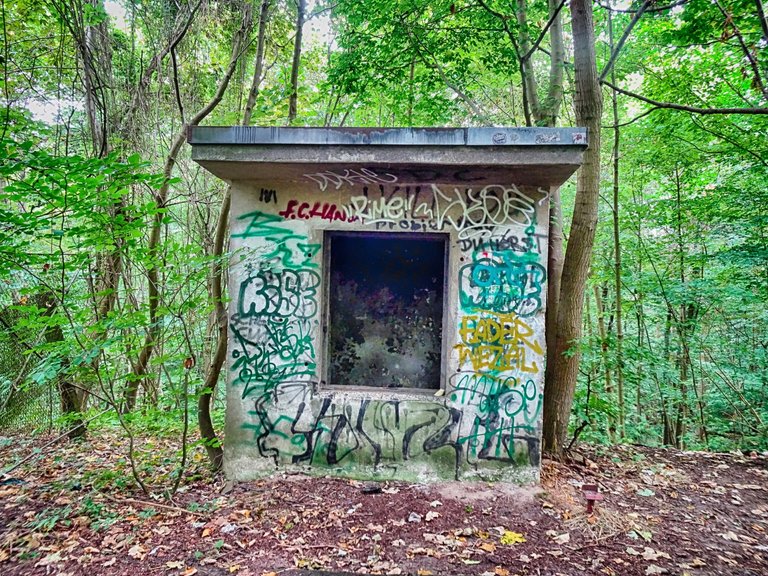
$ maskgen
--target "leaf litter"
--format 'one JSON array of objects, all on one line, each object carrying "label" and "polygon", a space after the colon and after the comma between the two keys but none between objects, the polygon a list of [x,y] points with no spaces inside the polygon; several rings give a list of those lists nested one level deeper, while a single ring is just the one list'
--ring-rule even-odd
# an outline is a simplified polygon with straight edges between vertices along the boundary
[{"label": "leaf litter", "polygon": [[[274,576],[316,570],[374,574],[522,576],[527,574],[578,575],[727,574],[756,576],[768,573],[768,509],[765,504],[768,481],[768,458],[762,455],[708,454],[625,446],[610,448],[582,446],[581,457],[568,464],[544,461],[540,489],[473,483],[411,484],[399,482],[372,483],[292,474],[233,485],[206,472],[204,457],[193,458],[179,492],[171,500],[161,495],[173,473],[178,445],[156,438],[138,438],[152,459],[151,497],[137,490],[129,480],[125,458],[113,448],[121,445],[120,437],[101,431],[97,438],[54,446],[13,472],[13,478],[0,478],[0,572],[4,575],[80,575],[134,574]],[[45,443],[44,437],[0,442],[0,462],[3,468]],[[587,515],[581,485],[597,485],[605,498]]]}]

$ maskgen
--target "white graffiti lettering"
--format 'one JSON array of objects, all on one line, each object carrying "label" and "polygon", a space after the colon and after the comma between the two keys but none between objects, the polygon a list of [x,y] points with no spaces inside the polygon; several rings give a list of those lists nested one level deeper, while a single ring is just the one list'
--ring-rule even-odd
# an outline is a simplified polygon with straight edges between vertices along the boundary
[{"label": "white graffiti lettering", "polygon": [[459,232],[459,239],[490,237],[494,228],[510,224],[529,225],[534,222],[535,212],[535,200],[513,186],[490,185],[478,190],[469,189],[463,190],[454,187],[452,191],[444,191],[433,183],[432,188],[433,198],[428,202],[415,202],[415,197],[389,196],[382,195],[375,199],[364,196],[355,196],[350,199],[349,214],[360,219],[365,224],[395,223],[410,220],[423,220],[434,221],[436,229],[442,230],[446,226],[451,227]]},{"label": "white graffiti lettering", "polygon": [[342,185],[346,184],[351,186],[357,184],[391,184],[397,182],[397,176],[388,173],[380,175],[372,170],[364,168],[358,169],[345,169],[343,172],[327,171],[305,174],[304,176],[317,184],[322,192],[331,186],[337,191]]}]

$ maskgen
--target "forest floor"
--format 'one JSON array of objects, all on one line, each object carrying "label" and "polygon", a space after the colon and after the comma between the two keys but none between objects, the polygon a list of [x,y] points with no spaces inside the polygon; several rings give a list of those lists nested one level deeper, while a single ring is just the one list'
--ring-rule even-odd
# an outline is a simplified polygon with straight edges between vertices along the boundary
[{"label": "forest floor", "polygon": [[[207,474],[201,454],[194,452],[180,490],[171,498],[148,496],[134,486],[124,454],[117,453],[127,442],[114,433],[100,431],[85,442],[62,441],[43,449],[46,438],[0,438],[0,470],[5,470],[27,454],[34,458],[0,479],[0,575],[202,575],[275,576],[318,571],[413,575],[473,574],[489,576],[583,574],[634,575],[768,574],[768,456],[753,454],[715,454],[629,446],[603,447],[581,446],[579,464],[543,463],[541,487],[514,487],[498,484],[448,482],[429,485],[389,482],[378,485],[347,480],[286,475],[232,486]],[[150,480],[150,492],[173,484],[173,470],[178,464],[171,440],[138,440],[141,472]],[[588,516],[581,485],[597,483],[604,498]]]}]

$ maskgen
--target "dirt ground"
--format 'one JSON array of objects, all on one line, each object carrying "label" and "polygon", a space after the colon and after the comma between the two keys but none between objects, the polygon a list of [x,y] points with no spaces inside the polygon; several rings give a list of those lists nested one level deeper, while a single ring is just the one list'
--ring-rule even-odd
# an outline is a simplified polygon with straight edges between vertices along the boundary
[{"label": "dirt ground", "polygon": [[[43,449],[46,439],[0,438],[0,470],[5,470],[26,455],[34,458],[0,479],[0,575],[208,575],[271,576],[314,571],[416,575],[473,574],[489,576],[536,575],[694,575],[715,574],[765,576],[768,572],[768,456],[755,454],[713,454],[629,446],[604,447],[582,446],[576,461],[566,465],[545,460],[539,488],[457,482],[423,485],[394,482],[375,484],[346,480],[287,475],[232,486],[207,474],[201,453],[194,452],[181,488],[172,499],[162,496],[162,488],[171,488],[179,458],[168,442],[140,439],[137,466],[148,483],[149,495],[134,487],[121,438],[105,434],[82,443],[63,441]],[[593,514],[587,514],[582,484],[597,484],[603,500],[596,503]]]}]

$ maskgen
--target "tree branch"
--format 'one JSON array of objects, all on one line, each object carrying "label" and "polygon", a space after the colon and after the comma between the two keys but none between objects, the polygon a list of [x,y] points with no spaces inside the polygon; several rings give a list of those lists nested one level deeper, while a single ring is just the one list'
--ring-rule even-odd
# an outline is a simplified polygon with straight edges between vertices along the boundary
[{"label": "tree branch", "polygon": [[659,109],[671,109],[683,111],[695,114],[708,115],[726,115],[730,114],[737,115],[768,115],[768,108],[753,107],[741,108],[703,108],[690,106],[667,102],[663,102],[648,98],[636,93],[618,87],[603,79],[602,84],[622,94],[649,104]]},{"label": "tree branch", "polygon": [[[662,6],[651,8],[644,10],[645,12],[652,13],[664,11],[686,4],[690,0],[678,0],[678,1]],[[598,1],[595,2],[602,8],[608,11],[619,13],[634,13],[638,10],[632,9],[622,9],[606,5]]]},{"label": "tree branch", "polygon": [[[147,272],[148,288],[149,329],[134,369],[134,379],[126,390],[125,410],[133,409],[139,380],[148,377],[149,361],[153,353],[160,328],[159,313],[160,293],[157,256],[160,245],[162,227],[172,174],[180,150],[187,138],[187,126],[184,126],[175,139],[167,155],[163,171],[164,181],[155,196],[156,211],[152,224],[148,247],[150,262]],[[234,35],[231,55],[226,72],[219,82],[216,92],[211,100],[190,119],[189,126],[197,125],[215,109],[221,101],[237,66],[240,57],[244,51],[252,21],[252,14],[250,4],[246,4],[241,27]]]},{"label": "tree branch", "polygon": [[599,77],[599,81],[602,82],[610,72],[614,66],[615,62],[631,32],[653,0],[645,0],[641,6],[634,15],[612,52],[608,62]]},{"label": "tree branch", "polygon": [[755,0],[757,10],[764,39],[768,42],[768,19],[766,16],[765,10],[761,0]]},{"label": "tree branch", "polygon": [[152,77],[164,59],[170,52],[174,50],[186,35],[191,26],[196,14],[205,0],[199,0],[192,8],[186,18],[181,24],[178,30],[174,35],[169,43],[153,56],[149,64],[144,71],[128,107],[123,116],[120,128],[123,130],[128,126],[133,115],[137,111]]},{"label": "tree branch", "polygon": [[753,54],[748,47],[742,36],[741,32],[734,22],[733,17],[723,6],[719,0],[714,0],[715,4],[725,18],[724,26],[730,24],[745,57],[748,61],[752,70],[754,77],[754,83],[761,92],[764,98],[768,100],[768,92],[762,78],[760,70]]},{"label": "tree branch", "polygon": [[565,0],[561,0],[555,11],[551,14],[549,19],[540,33],[538,37],[527,52],[522,57],[522,61],[527,61],[538,48],[546,35],[547,32],[559,15],[565,4]]}]

